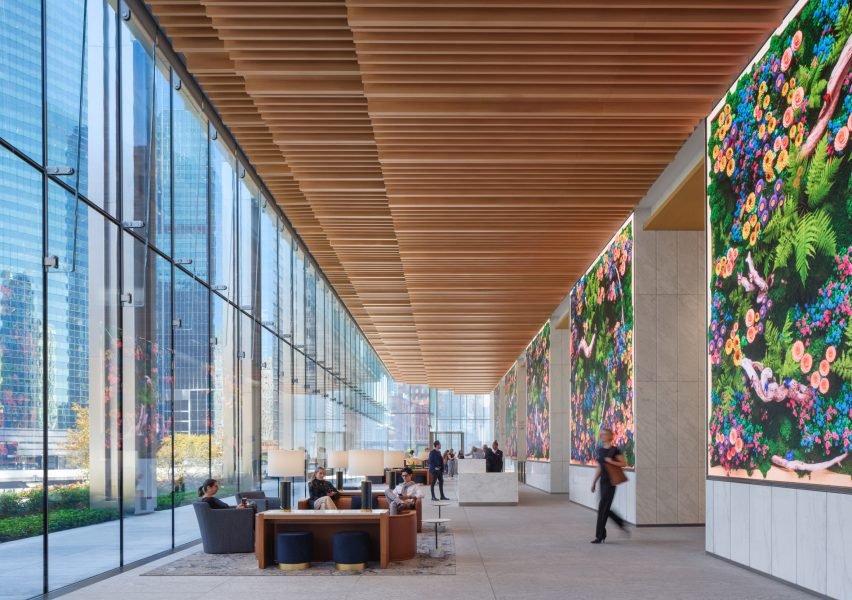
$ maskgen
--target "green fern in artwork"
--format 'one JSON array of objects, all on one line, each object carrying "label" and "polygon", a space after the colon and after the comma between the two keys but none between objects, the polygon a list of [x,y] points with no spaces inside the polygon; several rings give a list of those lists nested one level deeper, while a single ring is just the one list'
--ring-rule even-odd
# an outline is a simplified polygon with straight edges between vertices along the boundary
[{"label": "green fern in artwork", "polygon": [[842,354],[835,362],[832,366],[832,370],[846,381],[852,382],[852,353],[847,351]]},{"label": "green fern in artwork", "polygon": [[825,136],[817,146],[808,172],[806,187],[809,207],[814,208],[820,206],[828,195],[834,182],[842,161],[832,158],[828,158],[828,140]]},{"label": "green fern in artwork", "polygon": [[830,215],[821,209],[815,212],[806,214],[796,225],[784,233],[788,235],[781,235],[776,248],[774,268],[778,269],[786,266],[791,256],[794,256],[795,268],[799,275],[804,286],[810,269],[810,260],[819,253],[832,257],[836,251],[836,235],[831,225]]}]

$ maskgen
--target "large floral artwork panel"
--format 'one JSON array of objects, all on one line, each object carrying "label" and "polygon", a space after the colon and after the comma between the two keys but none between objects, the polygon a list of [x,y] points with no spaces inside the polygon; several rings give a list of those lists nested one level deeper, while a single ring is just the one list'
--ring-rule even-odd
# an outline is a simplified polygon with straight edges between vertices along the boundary
[{"label": "large floral artwork panel", "polygon": [[599,430],[603,427],[611,429],[614,435],[613,443],[623,450],[628,465],[635,465],[634,420],[634,367],[633,352],[634,320],[633,287],[633,227],[631,219],[616,235],[585,275],[577,283],[571,291],[571,314],[572,318],[571,339],[571,463],[587,465],[597,464],[595,459]]},{"label": "large floral artwork panel", "polygon": [[770,39],[764,51],[735,84],[708,122],[707,162],[710,246],[708,355],[710,376],[709,405],[708,467],[710,475],[842,487],[852,487],[852,191],[849,136],[852,129],[852,12],[847,1],[811,0]]},{"label": "large floral artwork panel", "polygon": [[500,395],[504,404],[505,444],[506,448],[505,453],[509,458],[517,459],[518,455],[517,405],[517,363],[508,371],[500,382]]},{"label": "large floral artwork panel", "polygon": [[550,360],[550,322],[548,321],[526,349],[527,435],[527,460],[549,462],[550,458],[550,423],[549,419],[550,403],[550,382],[549,378]]}]

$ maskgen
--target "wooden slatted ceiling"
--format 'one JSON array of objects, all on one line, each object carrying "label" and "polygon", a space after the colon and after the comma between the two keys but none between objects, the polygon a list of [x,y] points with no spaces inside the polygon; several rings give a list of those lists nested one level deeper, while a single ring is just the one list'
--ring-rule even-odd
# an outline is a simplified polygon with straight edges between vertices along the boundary
[{"label": "wooden slatted ceiling", "polygon": [[791,0],[466,0],[462,1],[386,0],[150,0],[152,10],[294,224],[395,378],[468,393],[490,391],[540,326],[787,11]]}]

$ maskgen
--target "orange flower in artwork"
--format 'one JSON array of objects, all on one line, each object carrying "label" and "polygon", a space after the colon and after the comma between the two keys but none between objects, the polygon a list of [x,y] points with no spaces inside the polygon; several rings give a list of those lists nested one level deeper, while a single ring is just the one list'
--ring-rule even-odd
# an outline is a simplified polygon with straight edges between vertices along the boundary
[{"label": "orange flower in artwork", "polygon": [[824,377],[827,377],[830,371],[830,364],[827,359],[824,359],[820,362],[819,369],[820,374]]},{"label": "orange flower in artwork", "polygon": [[746,337],[749,343],[752,343],[756,337],[757,333],[757,329],[753,326],[752,326],[748,328]]},{"label": "orange flower in artwork", "polygon": [[809,353],[805,353],[802,357],[800,366],[802,373],[808,373],[811,371],[813,364],[813,358]]},{"label": "orange flower in artwork", "polygon": [[829,379],[827,378],[823,378],[820,382],[819,389],[820,393],[824,395],[828,393],[830,386]]},{"label": "orange flower in artwork", "polygon": [[826,359],[830,363],[834,362],[836,358],[836,348],[833,346],[828,346],[826,349]]},{"label": "orange flower in artwork", "polygon": [[754,309],[749,309],[746,314],[745,317],[745,322],[747,327],[751,327],[754,323],[755,319],[755,313]]},{"label": "orange flower in artwork", "polygon": [[804,344],[801,340],[797,340],[793,345],[791,350],[793,359],[797,362],[801,361],[803,356],[804,356],[805,350]]},{"label": "orange flower in artwork", "polygon": [[815,372],[811,374],[810,379],[810,383],[811,387],[815,388],[815,389],[819,387],[822,379],[819,373]]}]

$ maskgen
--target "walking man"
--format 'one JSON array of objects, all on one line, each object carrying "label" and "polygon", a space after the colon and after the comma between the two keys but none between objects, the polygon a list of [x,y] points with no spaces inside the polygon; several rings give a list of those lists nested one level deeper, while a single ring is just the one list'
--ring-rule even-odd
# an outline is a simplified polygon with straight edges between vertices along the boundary
[{"label": "walking man", "polygon": [[444,463],[441,451],[441,442],[436,440],[433,444],[433,448],[430,452],[429,457],[429,468],[431,476],[431,495],[433,501],[437,501],[435,494],[435,482],[439,483],[440,500],[449,500],[444,494],[443,485]]}]

